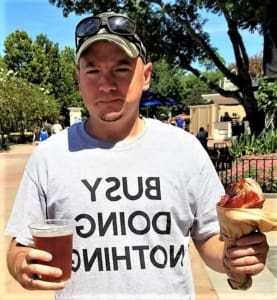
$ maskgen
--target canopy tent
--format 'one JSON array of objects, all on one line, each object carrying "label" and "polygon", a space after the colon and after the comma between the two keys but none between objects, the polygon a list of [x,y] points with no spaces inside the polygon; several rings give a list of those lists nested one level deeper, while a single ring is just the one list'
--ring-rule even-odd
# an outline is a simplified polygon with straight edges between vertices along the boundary
[{"label": "canopy tent", "polygon": [[148,90],[143,92],[140,103],[140,106],[146,106],[144,107],[151,106],[169,106],[176,105],[177,103],[177,101],[175,99],[171,98],[167,98],[163,96],[158,93],[155,93],[150,90]]},{"label": "canopy tent", "polygon": [[158,106],[162,105],[162,102],[160,100],[156,99],[147,99],[149,100],[145,100],[141,101],[140,105],[145,107],[152,106]]},{"label": "canopy tent", "polygon": [[165,106],[172,106],[177,104],[177,102],[175,99],[171,98],[167,98],[157,93],[152,92],[150,89],[148,90],[143,92],[140,103],[140,107],[146,109],[146,116],[149,117],[150,111],[156,110],[158,108],[156,107]]}]

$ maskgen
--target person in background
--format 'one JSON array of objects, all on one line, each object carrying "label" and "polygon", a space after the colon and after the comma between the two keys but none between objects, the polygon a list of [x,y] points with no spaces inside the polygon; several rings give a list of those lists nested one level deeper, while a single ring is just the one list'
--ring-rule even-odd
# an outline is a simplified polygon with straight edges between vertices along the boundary
[{"label": "person in background", "polygon": [[45,141],[49,136],[45,128],[42,128],[41,132],[40,133],[40,142]]},{"label": "person in background", "polygon": [[208,132],[203,128],[205,127],[200,127],[198,132],[196,136],[197,138],[200,142],[206,151],[208,150]]},{"label": "person in background", "polygon": [[60,121],[55,121],[55,123],[53,124],[51,129],[52,133],[52,134],[56,134],[62,131],[63,129],[62,125],[58,122]]},{"label": "person in background", "polygon": [[221,119],[223,122],[232,121],[232,118],[230,116],[228,112],[225,112]]},{"label": "person in background", "polygon": [[186,124],[185,123],[185,119],[181,118],[182,117],[177,117],[175,120],[176,124],[178,128],[184,129]]},{"label": "person in background", "polygon": [[52,134],[52,125],[47,119],[43,124],[42,128],[44,128],[48,135],[49,138]]},{"label": "person in background", "polygon": [[[152,64],[148,59],[145,47],[137,32],[135,22],[123,15],[110,12],[84,18],[76,26],[76,70],[80,92],[89,115],[86,120],[75,124],[40,144],[33,153],[26,167],[5,232],[11,239],[7,260],[9,272],[25,288],[31,290],[55,290],[55,300],[131,299],[195,299],[192,273],[189,254],[189,244],[192,239],[204,262],[213,270],[224,273],[223,261],[235,273],[256,275],[264,269],[268,248],[265,236],[258,232],[240,238],[234,247],[225,250],[224,243],[219,237],[219,226],[216,211],[216,204],[225,192],[209,156],[194,136],[185,131],[153,119],[140,117],[139,106],[142,92],[149,89],[152,69]],[[75,220],[74,243],[72,262],[72,278],[66,282],[59,282],[60,269],[43,265],[51,259],[51,254],[35,249],[28,226],[33,220],[43,218],[70,218]],[[56,282],[42,281],[41,274],[57,278]]]},{"label": "person in background", "polygon": [[34,128],[33,135],[33,143],[34,145],[38,145],[40,143],[40,139],[41,129],[39,126],[37,126]]}]

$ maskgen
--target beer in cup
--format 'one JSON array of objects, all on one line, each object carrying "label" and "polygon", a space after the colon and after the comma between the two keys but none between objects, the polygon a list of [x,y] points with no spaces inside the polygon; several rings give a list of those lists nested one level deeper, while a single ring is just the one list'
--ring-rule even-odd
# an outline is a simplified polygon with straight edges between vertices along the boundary
[{"label": "beer in cup", "polygon": [[55,282],[60,281],[64,281],[70,279],[71,275],[72,263],[72,250],[73,228],[73,221],[68,219],[47,219],[42,221],[34,223],[29,226],[34,241],[34,245],[36,249],[43,250],[48,252],[52,254],[52,260],[48,262],[39,262],[39,263],[55,267],[62,269],[62,277],[55,278],[48,276],[42,276],[40,277],[42,280]]}]

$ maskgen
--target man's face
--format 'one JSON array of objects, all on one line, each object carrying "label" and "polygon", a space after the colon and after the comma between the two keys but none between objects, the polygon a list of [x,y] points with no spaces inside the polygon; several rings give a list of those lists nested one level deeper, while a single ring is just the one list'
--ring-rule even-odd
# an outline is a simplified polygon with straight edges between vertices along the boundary
[{"label": "man's face", "polygon": [[142,91],[148,89],[151,75],[152,65],[150,64],[144,65],[140,58],[133,59],[127,56],[123,50],[114,44],[106,41],[102,41],[94,44],[84,53],[80,59],[77,71],[80,92],[85,105],[93,119],[98,121],[111,122],[119,120],[131,114],[137,116]]}]

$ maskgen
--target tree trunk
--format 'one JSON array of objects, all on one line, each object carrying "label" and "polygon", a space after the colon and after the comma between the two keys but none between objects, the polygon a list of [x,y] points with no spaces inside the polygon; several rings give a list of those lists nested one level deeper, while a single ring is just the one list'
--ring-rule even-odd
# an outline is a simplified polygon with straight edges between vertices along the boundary
[{"label": "tree trunk", "polygon": [[253,96],[245,94],[242,101],[244,102],[242,104],[244,108],[246,113],[247,119],[249,121],[249,125],[251,130],[251,133],[256,135],[260,134],[263,130],[264,128],[265,116],[263,111],[260,111],[256,108],[257,102],[254,95]]},{"label": "tree trunk", "polygon": [[276,15],[277,7],[277,0],[269,0],[266,7],[266,16],[264,24],[264,46],[263,61],[264,73],[267,78],[273,80],[277,80],[277,13]]}]

